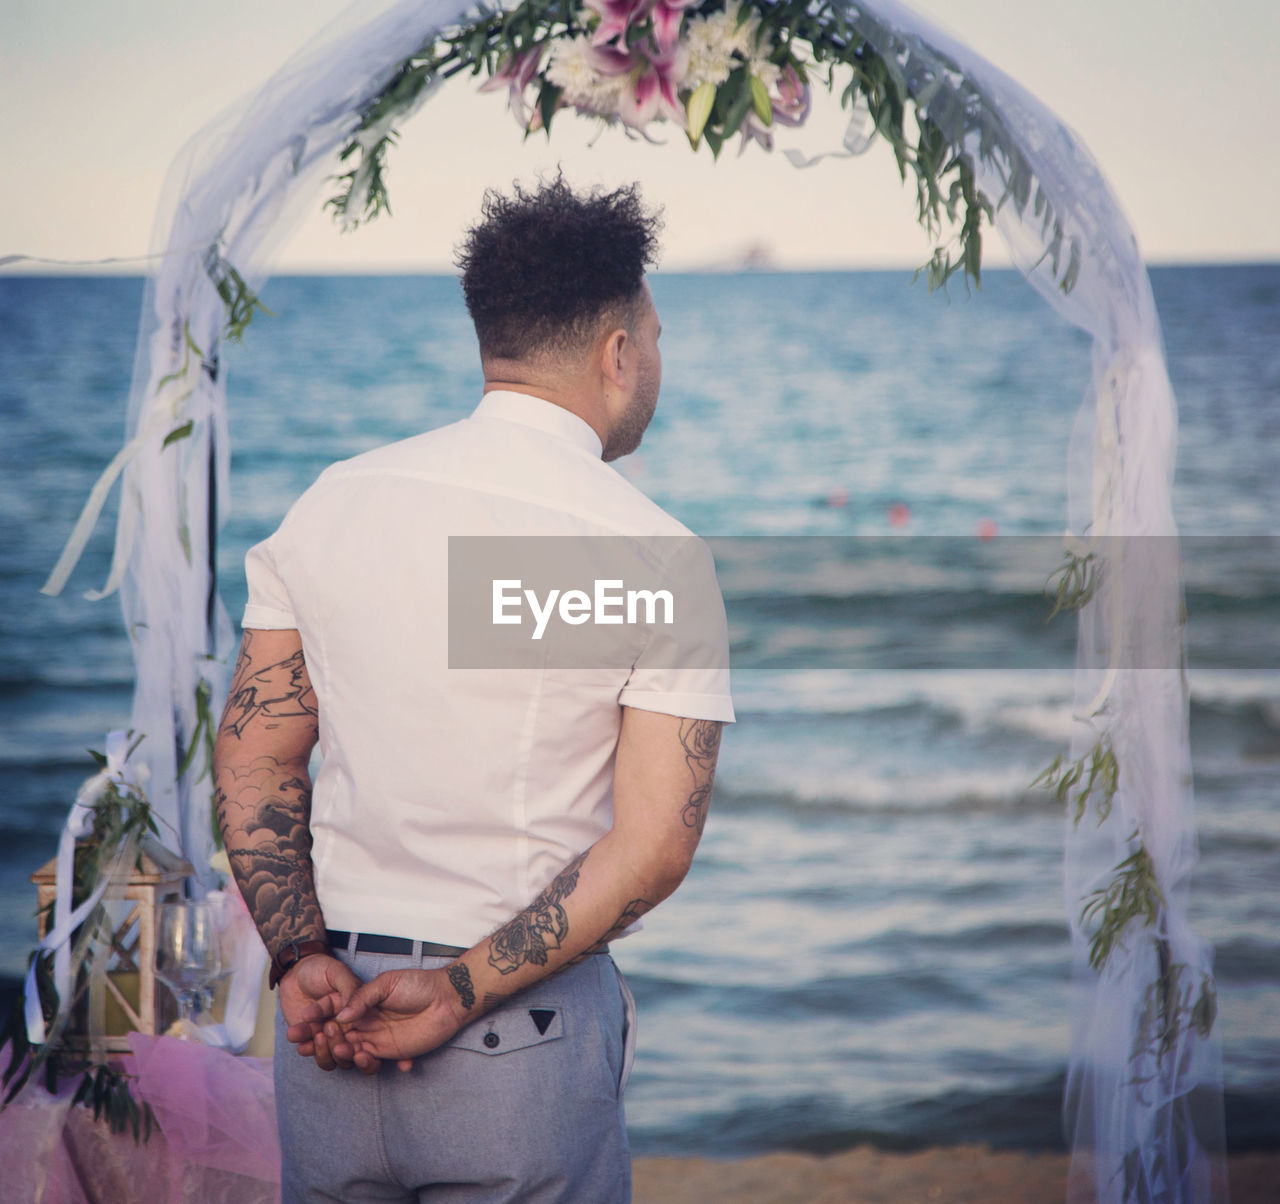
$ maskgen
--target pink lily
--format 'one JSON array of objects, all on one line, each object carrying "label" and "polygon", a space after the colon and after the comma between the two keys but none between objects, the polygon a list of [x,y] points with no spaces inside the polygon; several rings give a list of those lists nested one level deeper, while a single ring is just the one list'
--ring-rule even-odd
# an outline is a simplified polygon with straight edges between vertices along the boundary
[{"label": "pink lily", "polygon": [[792,64],[788,64],[782,71],[777,84],[778,97],[772,98],[773,114],[774,120],[788,126],[800,126],[806,119],[810,109],[810,91],[808,85],[801,78]]},{"label": "pink lily", "polygon": [[590,48],[588,56],[591,66],[600,74],[606,76],[618,76],[630,73],[637,64],[639,56],[633,51],[622,49],[615,45],[594,45]]},{"label": "pink lily", "polygon": [[656,0],[584,0],[586,7],[600,14],[600,22],[592,39],[593,45],[600,46],[615,39],[625,47],[625,34],[630,24],[647,16]]},{"label": "pink lily", "polygon": [[680,49],[664,54],[651,44],[637,47],[641,52],[637,57],[639,69],[635,75],[631,90],[623,100],[619,112],[620,119],[631,128],[641,129],[656,117],[666,117],[684,129],[687,120],[684,106],[680,103],[677,90],[687,67],[685,54]]},{"label": "pink lily", "polygon": [[675,48],[685,10],[694,0],[658,0],[652,14],[652,23],[656,45],[661,53],[668,54]]},{"label": "pink lily", "polygon": [[477,90],[481,92],[497,91],[505,85],[509,87],[509,105],[516,119],[522,127],[530,128],[530,120],[534,115],[524,98],[525,91],[538,73],[541,60],[548,46],[548,42],[543,42],[519,54],[506,57],[499,69]]}]

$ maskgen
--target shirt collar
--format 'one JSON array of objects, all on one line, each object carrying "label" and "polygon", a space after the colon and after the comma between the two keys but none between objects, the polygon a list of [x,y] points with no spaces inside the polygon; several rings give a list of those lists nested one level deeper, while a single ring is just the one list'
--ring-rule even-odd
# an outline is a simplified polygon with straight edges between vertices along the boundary
[{"label": "shirt collar", "polygon": [[507,390],[491,390],[484,394],[472,417],[491,418],[513,422],[533,428],[568,442],[588,452],[595,458],[601,458],[603,451],[602,443],[593,428],[579,416],[560,406],[535,396]]}]

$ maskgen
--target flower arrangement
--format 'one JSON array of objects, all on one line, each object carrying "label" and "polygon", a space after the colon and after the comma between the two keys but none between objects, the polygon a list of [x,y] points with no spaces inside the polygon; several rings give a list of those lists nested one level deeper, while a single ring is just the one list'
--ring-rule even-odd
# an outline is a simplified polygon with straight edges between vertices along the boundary
[{"label": "flower arrangement", "polygon": [[809,89],[803,61],[763,23],[760,11],[729,0],[721,7],[694,4],[692,0],[588,0],[559,38],[548,38],[507,56],[480,91],[509,88],[511,108],[518,121],[529,131],[549,127],[552,113],[564,107],[643,133],[650,122],[668,120],[684,130],[695,150],[704,136],[715,154],[736,131],[742,134],[742,150],[752,140],[771,150],[773,124],[800,125],[809,112]]},{"label": "flower arrangement", "polygon": [[[464,71],[484,78],[481,91],[508,90],[511,110],[527,134],[550,131],[556,113],[568,108],[652,142],[650,125],[667,120],[683,130],[695,151],[705,144],[716,157],[734,136],[771,150],[778,126],[799,126],[809,115],[812,88],[822,84],[852,114],[845,150],[857,154],[878,137],[889,144],[902,179],[914,183],[917,217],[937,244],[921,270],[932,287],[943,285],[957,272],[980,284],[983,225],[991,225],[997,208],[1009,202],[1021,213],[1034,204],[1047,261],[1064,292],[1072,289],[1080,268],[1080,240],[1066,230],[996,109],[964,74],[935,51],[896,33],[844,0],[524,0],[507,11],[481,6],[464,23],[436,33],[402,61],[380,92],[367,103],[339,159],[350,166],[336,176],[339,189],[325,204],[347,230],[391,210],[383,173],[398,123],[409,116],[435,85]],[[1003,194],[989,198],[976,183],[975,156],[995,168]]]}]

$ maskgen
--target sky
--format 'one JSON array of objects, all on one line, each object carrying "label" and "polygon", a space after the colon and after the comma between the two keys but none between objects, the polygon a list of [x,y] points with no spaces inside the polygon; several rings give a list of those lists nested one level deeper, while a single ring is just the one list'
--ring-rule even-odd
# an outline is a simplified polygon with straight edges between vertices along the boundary
[{"label": "sky", "polygon": [[[916,0],[914,6],[1020,81],[1081,135],[1109,179],[1150,263],[1280,260],[1280,223],[1273,218],[1280,187],[1280,71],[1280,7],[1271,0],[1058,0]],[[500,94],[476,94],[476,80],[462,75],[443,88],[405,126],[387,177],[395,216],[344,235],[321,209],[324,193],[281,255],[276,271],[449,271],[457,237],[475,216],[483,190],[561,167],[572,181],[610,186],[637,178],[646,197],[666,209],[664,269],[681,270],[730,267],[756,248],[782,268],[915,267],[928,257],[930,243],[915,221],[913,189],[902,185],[887,149],[878,145],[862,157],[800,170],[754,146],[738,158],[735,141],[716,163],[705,149],[694,155],[678,129],[655,127],[667,145],[648,146],[568,113],[559,114],[551,137],[524,138]],[[348,4],[348,0],[227,0],[199,7],[166,0],[0,0],[0,151],[7,175],[0,197],[0,253],[80,260],[145,255],[166,171],[185,141],[262,81]],[[845,125],[837,99],[822,92],[799,144],[810,150],[835,149]],[[388,7],[388,0],[365,0],[365,11]],[[993,244],[986,262],[1003,261]]]}]

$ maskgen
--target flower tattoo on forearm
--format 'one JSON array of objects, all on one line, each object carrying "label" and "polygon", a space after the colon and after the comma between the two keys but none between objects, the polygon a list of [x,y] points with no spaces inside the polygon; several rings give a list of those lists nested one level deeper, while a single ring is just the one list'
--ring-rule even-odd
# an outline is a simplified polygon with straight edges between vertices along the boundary
[{"label": "flower tattoo on forearm", "polygon": [[703,831],[711,797],[720,742],[722,724],[716,720],[682,720],[679,729],[679,737],[695,786],[682,807],[683,822],[687,827],[695,828],[700,836]]},{"label": "flower tattoo on forearm", "polygon": [[489,962],[503,974],[510,974],[527,963],[545,966],[550,952],[559,948],[568,935],[570,923],[562,902],[577,888],[580,868],[588,855],[584,852],[573,859],[528,907],[490,937]]}]

